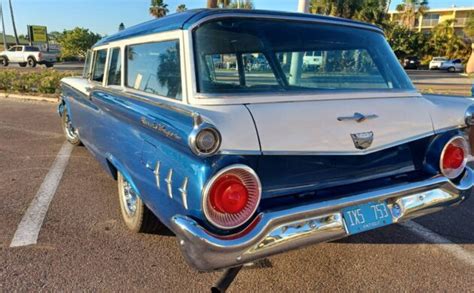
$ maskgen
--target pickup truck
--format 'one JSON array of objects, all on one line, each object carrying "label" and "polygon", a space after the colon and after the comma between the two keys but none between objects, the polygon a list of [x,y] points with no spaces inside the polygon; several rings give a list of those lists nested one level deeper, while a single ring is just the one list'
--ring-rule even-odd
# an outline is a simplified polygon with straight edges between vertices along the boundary
[{"label": "pickup truck", "polygon": [[18,63],[22,67],[26,67],[27,65],[30,67],[36,67],[37,64],[45,65],[47,68],[52,67],[57,60],[57,55],[55,54],[45,52],[41,52],[38,47],[30,46],[14,46],[9,49],[5,51],[0,52],[0,65],[3,65],[5,67],[9,65],[9,63]]}]

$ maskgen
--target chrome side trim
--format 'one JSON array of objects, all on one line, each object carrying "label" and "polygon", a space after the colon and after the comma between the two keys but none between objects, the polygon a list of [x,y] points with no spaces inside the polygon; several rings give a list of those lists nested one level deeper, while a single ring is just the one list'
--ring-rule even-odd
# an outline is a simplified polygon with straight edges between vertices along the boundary
[{"label": "chrome side trim", "polygon": [[169,197],[172,198],[173,198],[172,183],[173,169],[170,168],[169,173],[168,171],[168,175],[165,179],[166,184],[167,182],[167,188]]},{"label": "chrome side trim", "polygon": [[157,187],[159,188],[157,189],[161,189],[160,178],[160,165],[161,165],[160,161],[157,161],[156,166],[153,173],[154,173],[155,178]]},{"label": "chrome side trim", "polygon": [[188,209],[187,196],[187,195],[188,177],[185,177],[185,178],[182,185],[179,189],[181,196],[184,208],[187,210]]},{"label": "chrome side trim", "polygon": [[254,227],[245,233],[231,237],[220,237],[209,232],[195,221],[187,216],[177,215],[171,218],[171,227],[178,237],[181,249],[189,263],[199,270],[208,271],[235,266],[311,244],[335,240],[349,235],[345,228],[345,222],[341,213],[344,208],[374,201],[386,201],[391,212],[395,223],[437,211],[444,207],[458,204],[469,196],[472,191],[474,183],[474,172],[468,167],[465,173],[458,183],[454,183],[447,178],[442,176],[433,177],[420,182],[406,183],[345,197],[334,197],[333,199],[275,210],[262,211],[256,218]]},{"label": "chrome side trim", "polygon": [[324,24],[328,24],[358,28],[369,30],[383,34],[384,34],[383,30],[379,27],[368,24],[342,21],[335,17],[334,20],[326,19],[319,19],[308,16],[302,13],[298,16],[287,16],[258,14],[258,15],[253,14],[233,13],[227,13],[225,14],[213,15],[203,18],[189,27],[188,29],[192,31],[199,26],[203,24],[212,20],[227,18],[247,18],[264,19],[283,20],[299,22],[308,22]]}]

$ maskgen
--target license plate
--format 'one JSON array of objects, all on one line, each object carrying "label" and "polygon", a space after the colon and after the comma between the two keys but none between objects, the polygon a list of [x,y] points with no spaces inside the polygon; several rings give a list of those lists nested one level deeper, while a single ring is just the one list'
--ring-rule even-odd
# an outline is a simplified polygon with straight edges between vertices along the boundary
[{"label": "license plate", "polygon": [[393,223],[392,215],[390,210],[385,202],[370,202],[368,203],[343,209],[343,215],[346,225],[349,234],[355,234],[388,225]]}]

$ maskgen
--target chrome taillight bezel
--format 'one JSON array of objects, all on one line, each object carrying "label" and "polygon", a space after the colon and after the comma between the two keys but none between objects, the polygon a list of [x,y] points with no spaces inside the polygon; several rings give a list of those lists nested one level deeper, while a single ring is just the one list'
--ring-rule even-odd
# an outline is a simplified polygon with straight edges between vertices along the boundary
[{"label": "chrome taillight bezel", "polygon": [[[208,181],[203,190],[202,197],[202,207],[205,218],[214,226],[220,229],[229,230],[240,227],[250,220],[255,213],[260,203],[262,190],[260,179],[254,170],[247,165],[239,164],[235,164],[224,168],[218,172]],[[250,199],[249,201],[252,205],[245,210],[245,213],[241,212],[237,214],[228,214],[219,212],[212,208],[209,197],[211,188],[218,178],[227,174],[231,174],[239,177],[248,176],[245,178],[241,179],[248,191]],[[227,220],[230,224],[225,224]],[[250,184],[249,180],[254,181]]]},{"label": "chrome taillight bezel", "polygon": [[[446,177],[450,179],[454,179],[460,176],[466,167],[468,158],[470,151],[469,145],[466,139],[462,135],[458,135],[451,138],[444,146],[441,152],[439,160],[439,168],[442,174]],[[446,150],[449,145],[454,143],[458,144],[456,146],[462,147],[464,152],[464,159],[460,167],[456,169],[443,169],[443,160]]]}]

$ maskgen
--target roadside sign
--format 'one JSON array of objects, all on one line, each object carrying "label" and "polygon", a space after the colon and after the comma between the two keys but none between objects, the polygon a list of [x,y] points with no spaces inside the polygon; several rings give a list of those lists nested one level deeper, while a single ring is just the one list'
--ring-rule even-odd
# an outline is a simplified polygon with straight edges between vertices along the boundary
[{"label": "roadside sign", "polygon": [[30,42],[35,42],[46,43],[48,42],[47,33],[47,27],[45,26],[28,25],[28,29],[30,40]]}]

